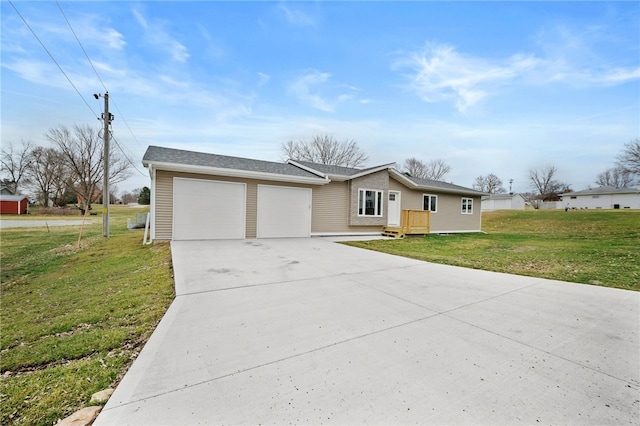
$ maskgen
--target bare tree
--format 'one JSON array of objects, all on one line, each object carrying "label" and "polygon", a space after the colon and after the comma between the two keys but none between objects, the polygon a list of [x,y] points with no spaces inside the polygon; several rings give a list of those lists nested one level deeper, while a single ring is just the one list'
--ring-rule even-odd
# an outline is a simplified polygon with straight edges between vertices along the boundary
[{"label": "bare tree", "polygon": [[539,199],[545,201],[554,199],[569,186],[556,180],[555,177],[557,170],[555,166],[547,166],[541,169],[531,169],[529,172],[529,178],[533,188],[537,191]]},{"label": "bare tree", "polygon": [[595,183],[600,186],[610,186],[614,187],[619,188],[625,187],[633,183],[633,178],[631,173],[624,169],[619,167],[615,167],[607,170],[599,174]]},{"label": "bare tree", "polygon": [[[82,211],[89,210],[103,179],[103,146],[97,130],[88,125],[84,126],[74,125],[73,132],[64,126],[50,129],[45,136],[58,148],[70,178],[70,189],[76,193],[82,201]],[[129,170],[129,163],[111,149],[109,157],[109,181],[113,184],[123,181],[130,176]]]},{"label": "bare tree", "polygon": [[30,179],[35,187],[37,195],[43,206],[48,207],[51,199],[57,204],[64,192],[65,180],[66,175],[63,158],[59,151],[53,148],[35,147],[32,152],[32,161],[29,170]]},{"label": "bare tree", "polygon": [[507,192],[503,186],[503,182],[499,177],[492,173],[491,173],[485,177],[481,176],[477,177],[473,185],[473,189],[483,192],[491,194],[498,194]]},{"label": "bare tree", "polygon": [[624,145],[623,151],[618,157],[618,161],[617,163],[619,167],[629,173],[634,174],[640,176],[640,139],[636,138],[636,139],[629,142]]},{"label": "bare tree", "polygon": [[291,141],[282,144],[282,151],[287,159],[300,160],[323,164],[340,166],[357,168],[365,165],[368,158],[361,150],[354,140],[349,140],[339,141],[332,136],[326,135],[315,135],[311,141]]},{"label": "bare tree", "polygon": [[452,168],[440,159],[432,160],[427,163],[423,162],[413,157],[405,160],[404,166],[405,172],[414,177],[433,180],[442,180],[451,169]]},{"label": "bare tree", "polygon": [[7,150],[3,148],[0,153],[0,166],[2,173],[8,176],[10,181],[14,186],[14,193],[20,193],[22,183],[28,183],[28,171],[32,158],[31,156],[33,145],[30,141],[21,140],[21,149],[14,149],[13,144],[9,143]]},{"label": "bare tree", "polygon": [[141,188],[138,188],[131,191],[126,191],[122,193],[121,198],[123,204],[137,203],[139,195],[141,191]]}]

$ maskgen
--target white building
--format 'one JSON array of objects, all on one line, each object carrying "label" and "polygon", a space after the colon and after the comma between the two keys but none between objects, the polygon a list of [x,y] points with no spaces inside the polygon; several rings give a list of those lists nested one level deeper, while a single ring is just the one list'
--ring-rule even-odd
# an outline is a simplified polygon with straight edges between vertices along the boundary
[{"label": "white building", "polygon": [[618,188],[607,186],[568,193],[561,194],[562,202],[557,204],[564,209],[640,209],[640,186],[629,188]]},{"label": "white building", "polygon": [[481,211],[507,210],[525,210],[525,199],[523,195],[519,194],[492,194],[491,196],[483,197],[481,201]]}]

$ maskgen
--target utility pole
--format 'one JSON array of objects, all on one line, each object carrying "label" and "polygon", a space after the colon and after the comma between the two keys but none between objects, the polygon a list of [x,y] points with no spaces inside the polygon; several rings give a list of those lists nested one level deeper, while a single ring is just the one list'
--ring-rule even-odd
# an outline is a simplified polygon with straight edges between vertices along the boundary
[{"label": "utility pole", "polygon": [[[104,142],[104,156],[103,161],[104,167],[103,174],[103,190],[102,194],[103,208],[103,237],[109,237],[109,216],[110,206],[109,183],[109,146],[110,132],[109,134],[110,124],[114,117],[109,111],[109,95],[107,91],[103,96],[105,104],[104,107],[104,113],[101,115],[104,122],[103,136]],[[102,95],[94,94],[94,96],[97,100]]]}]

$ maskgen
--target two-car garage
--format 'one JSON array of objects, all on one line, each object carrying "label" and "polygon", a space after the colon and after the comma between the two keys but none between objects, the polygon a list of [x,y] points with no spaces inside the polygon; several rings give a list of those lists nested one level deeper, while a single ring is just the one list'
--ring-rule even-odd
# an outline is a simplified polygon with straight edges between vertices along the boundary
[{"label": "two-car garage", "polygon": [[[311,214],[312,192],[311,188],[263,184],[258,184],[256,189],[249,191],[247,183],[174,177],[173,185],[173,240],[242,239],[248,237],[246,228],[255,226],[256,238],[276,238],[309,237],[311,230]],[[255,196],[256,200],[250,200],[250,196]]]}]

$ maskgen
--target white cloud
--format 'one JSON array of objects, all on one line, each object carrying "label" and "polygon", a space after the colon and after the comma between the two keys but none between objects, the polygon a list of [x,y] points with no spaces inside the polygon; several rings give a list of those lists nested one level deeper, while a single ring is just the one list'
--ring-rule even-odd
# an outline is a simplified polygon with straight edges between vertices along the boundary
[{"label": "white cloud", "polygon": [[284,15],[287,21],[291,24],[297,26],[315,26],[316,22],[313,17],[305,13],[300,10],[295,10],[280,3],[278,6],[278,8]]},{"label": "white cloud", "polygon": [[259,78],[258,85],[259,87],[263,86],[267,83],[268,83],[271,78],[271,76],[267,74],[260,72],[257,73],[257,74]]},{"label": "white cloud", "polygon": [[597,81],[607,84],[607,83],[616,84],[626,83],[627,82],[640,79],[640,66],[635,68],[624,68],[609,70],[597,76],[596,77]]},{"label": "white cloud", "polygon": [[514,79],[523,73],[537,65],[539,60],[534,57],[525,55],[516,55],[500,61],[493,61],[461,54],[453,47],[445,44],[436,45],[432,44],[426,46],[424,50],[406,55],[394,64],[393,68],[409,68],[413,71],[409,76],[411,90],[415,91],[417,95],[427,102],[449,101],[454,103],[460,112],[478,103],[490,94],[491,90]]},{"label": "white cloud", "polygon": [[316,109],[328,112],[334,112],[339,105],[346,102],[354,100],[362,104],[369,103],[367,99],[361,100],[357,99],[353,92],[359,92],[362,90],[352,85],[331,82],[332,75],[329,73],[312,70],[307,73],[296,78],[288,87],[289,92],[293,94],[302,102]]},{"label": "white cloud", "polygon": [[426,102],[451,102],[462,112],[496,94],[497,90],[515,82],[525,85],[542,86],[551,84],[580,87],[620,85],[640,79],[640,67],[632,59],[622,58],[612,62],[607,48],[612,42],[607,39],[604,26],[593,26],[580,31],[563,26],[547,27],[537,33],[533,40],[538,53],[521,53],[502,58],[485,58],[464,53],[447,44],[427,44],[423,50],[400,54],[400,59],[392,64],[392,69],[408,69],[408,88]]},{"label": "white cloud", "polygon": [[[572,85],[597,85],[608,86],[621,84],[640,79],[640,69],[637,65],[637,61],[632,54],[627,57],[622,56],[615,59],[611,56],[611,51],[623,46],[628,46],[629,40],[618,40],[610,34],[611,29],[606,25],[594,25],[581,29],[571,28],[566,25],[556,25],[542,28],[534,37],[535,44],[542,52],[544,59],[540,62],[535,79],[539,82],[545,83],[552,82],[562,82]],[[637,49],[635,55],[637,59]]]},{"label": "white cloud", "polygon": [[317,88],[325,83],[330,79],[331,75],[330,73],[315,71],[309,73],[295,79],[293,83],[289,86],[289,90],[299,98],[302,101],[317,109],[328,112],[334,112],[336,102],[332,102],[322,97],[318,92]]},{"label": "white cloud", "polygon": [[173,38],[164,28],[164,24],[161,22],[149,22],[141,13],[134,9],[132,12],[136,20],[145,31],[145,38],[148,43],[159,51],[163,51],[169,55],[171,59],[177,62],[184,63],[189,59],[190,55],[187,48],[181,43]]}]

